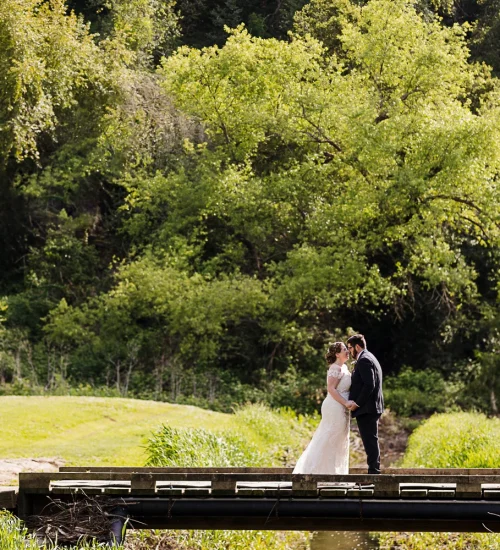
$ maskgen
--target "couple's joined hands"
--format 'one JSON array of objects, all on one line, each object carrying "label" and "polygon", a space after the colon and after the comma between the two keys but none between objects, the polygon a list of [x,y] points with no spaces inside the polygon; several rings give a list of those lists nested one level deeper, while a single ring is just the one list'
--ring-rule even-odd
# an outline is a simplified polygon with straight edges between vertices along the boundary
[{"label": "couple's joined hands", "polygon": [[348,400],[345,405],[346,408],[351,411],[354,411],[360,407],[353,401],[352,400]]}]

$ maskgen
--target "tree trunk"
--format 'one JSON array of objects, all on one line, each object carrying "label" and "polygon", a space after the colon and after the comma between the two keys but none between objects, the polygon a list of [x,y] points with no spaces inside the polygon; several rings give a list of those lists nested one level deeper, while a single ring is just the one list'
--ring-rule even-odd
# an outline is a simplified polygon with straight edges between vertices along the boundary
[{"label": "tree trunk", "polygon": [[121,364],[120,360],[117,360],[115,364],[116,376],[116,387],[119,393],[120,391],[121,393]]},{"label": "tree trunk", "polygon": [[491,388],[490,393],[490,398],[492,410],[495,415],[498,415],[498,408],[495,391],[493,390],[495,389]]},{"label": "tree trunk", "polygon": [[155,400],[159,400],[161,397],[163,389],[163,378],[165,367],[165,354],[162,354],[160,358],[155,363]]},{"label": "tree trunk", "polygon": [[21,358],[22,344],[19,344],[16,351],[15,358],[15,363],[16,367],[15,378],[19,381],[22,377],[22,371]]}]

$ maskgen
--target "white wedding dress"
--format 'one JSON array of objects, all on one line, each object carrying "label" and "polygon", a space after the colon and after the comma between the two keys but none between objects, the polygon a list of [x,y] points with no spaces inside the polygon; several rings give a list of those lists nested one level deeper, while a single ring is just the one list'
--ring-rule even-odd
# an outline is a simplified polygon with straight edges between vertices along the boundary
[{"label": "white wedding dress", "polygon": [[[308,446],[299,459],[293,471],[294,474],[348,474],[349,466],[349,446],[350,412],[328,393],[322,404],[321,411],[322,419]],[[332,377],[340,379],[337,390],[344,398],[348,399],[351,382],[351,375],[345,364],[341,367],[333,363],[328,369],[327,378]]]}]

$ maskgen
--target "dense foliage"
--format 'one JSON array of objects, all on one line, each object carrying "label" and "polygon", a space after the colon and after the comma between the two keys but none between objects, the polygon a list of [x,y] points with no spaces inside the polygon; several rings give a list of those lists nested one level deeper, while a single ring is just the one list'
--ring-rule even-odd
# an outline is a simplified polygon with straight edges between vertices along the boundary
[{"label": "dense foliage", "polygon": [[[326,342],[361,330],[389,375],[404,367],[431,369],[458,388],[459,404],[497,413],[498,391],[500,193],[497,182],[500,166],[500,98],[497,78],[479,61],[496,55],[483,11],[498,11],[492,1],[470,12],[479,22],[473,33],[452,4],[413,5],[405,0],[372,0],[364,5],[346,0],[281,1],[270,14],[258,3],[149,0],[100,1],[96,0],[5,0],[0,7],[0,65],[4,78],[0,86],[0,262],[0,391],[30,393],[36,387],[52,391],[69,386],[113,387],[118,394],[199,403],[228,410],[233,402],[260,401],[312,411],[320,401],[324,377],[322,354]],[[200,39],[201,25],[209,13],[213,24]],[[222,40],[222,22],[232,26]]]},{"label": "dense foliage", "polygon": [[463,390],[463,385],[458,389],[451,383],[446,383],[442,376],[436,371],[428,369],[414,370],[409,367],[404,367],[397,376],[387,378],[384,387],[384,397],[385,405],[393,412],[400,416],[408,417],[418,415],[429,415],[436,412],[443,412],[454,407],[458,398],[455,392]]}]

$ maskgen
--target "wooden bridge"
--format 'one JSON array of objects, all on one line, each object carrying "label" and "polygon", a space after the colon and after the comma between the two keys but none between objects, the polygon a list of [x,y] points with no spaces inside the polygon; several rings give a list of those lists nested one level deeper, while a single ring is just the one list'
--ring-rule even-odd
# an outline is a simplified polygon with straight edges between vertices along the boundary
[{"label": "wooden bridge", "polygon": [[41,513],[53,499],[67,500],[94,495],[108,496],[121,501],[120,517],[130,519],[126,526],[135,528],[208,529],[336,530],[357,531],[500,532],[500,469],[387,469],[380,475],[369,475],[360,469],[351,469],[349,475],[293,475],[290,468],[87,468],[65,467],[54,473],[20,473],[17,498],[0,492],[0,502],[9,507],[22,519]]}]

